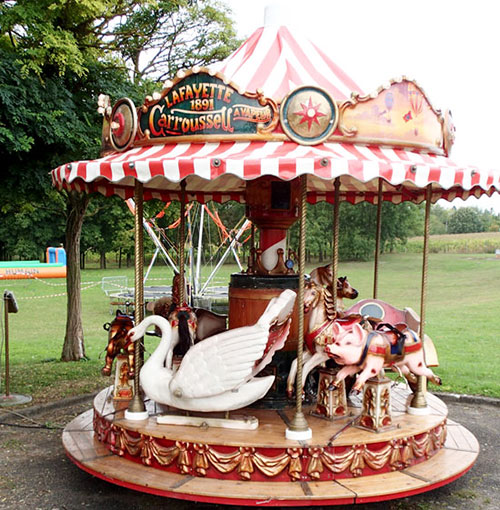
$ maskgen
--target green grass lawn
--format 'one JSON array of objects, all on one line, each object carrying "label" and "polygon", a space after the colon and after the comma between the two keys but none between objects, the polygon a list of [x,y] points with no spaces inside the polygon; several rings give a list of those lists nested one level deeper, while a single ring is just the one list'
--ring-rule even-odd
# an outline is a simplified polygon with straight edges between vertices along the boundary
[{"label": "green grass lawn", "polygon": [[[66,299],[64,279],[3,281],[3,287],[14,292],[19,304],[19,313],[9,315],[11,383],[11,392],[31,394],[37,402],[93,391],[109,385],[111,380],[100,375],[100,369],[104,364],[103,351],[107,342],[107,333],[102,329],[103,324],[111,320],[110,300],[103,292],[100,285],[102,276],[127,275],[130,287],[134,284],[133,268],[121,270],[115,269],[102,270],[88,269],[82,272],[83,319],[86,353],[90,361],[70,363],[59,362],[65,331]],[[443,391],[500,397],[500,385],[497,381],[497,374],[500,367],[498,350],[500,334],[498,323],[500,308],[500,260],[491,255],[432,254],[429,265],[427,319],[426,332],[435,342],[440,359],[440,366],[435,370],[443,380]],[[379,297],[398,307],[410,306],[419,314],[422,255],[408,253],[404,254],[384,255],[381,259],[379,278]],[[340,275],[347,275],[351,283],[359,292],[359,299],[372,296],[373,263],[345,263],[340,265]],[[172,272],[164,267],[158,266],[153,268],[147,285],[167,285],[171,283]],[[225,285],[236,266],[225,265],[213,285]],[[2,351],[2,384],[0,392],[4,393],[4,351]],[[148,338],[147,347],[152,350],[154,340]]]}]

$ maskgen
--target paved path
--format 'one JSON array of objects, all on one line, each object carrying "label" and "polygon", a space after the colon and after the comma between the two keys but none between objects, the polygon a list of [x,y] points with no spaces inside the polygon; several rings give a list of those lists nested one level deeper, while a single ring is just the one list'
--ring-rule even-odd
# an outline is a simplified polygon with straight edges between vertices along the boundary
[{"label": "paved path", "polygon": [[[217,506],[166,499],[128,490],[97,479],[80,470],[65,457],[61,441],[61,429],[52,427],[63,426],[77,415],[91,407],[91,399],[81,402],[63,402],[49,409],[45,407],[34,409],[35,412],[18,411],[28,415],[28,420],[0,409],[0,422],[12,425],[0,425],[0,509],[11,510],[75,510],[83,508],[113,510],[156,510],[162,508],[173,510],[214,510]],[[472,431],[480,443],[481,451],[477,462],[470,472],[460,479],[446,486],[428,493],[401,500],[366,505],[333,507],[342,510],[356,508],[360,510],[498,510],[500,506],[500,468],[498,458],[499,449],[500,407],[499,402],[471,399],[460,401],[447,398],[450,418],[460,423]],[[39,429],[39,424],[49,427]],[[9,410],[17,412],[14,407]]]}]

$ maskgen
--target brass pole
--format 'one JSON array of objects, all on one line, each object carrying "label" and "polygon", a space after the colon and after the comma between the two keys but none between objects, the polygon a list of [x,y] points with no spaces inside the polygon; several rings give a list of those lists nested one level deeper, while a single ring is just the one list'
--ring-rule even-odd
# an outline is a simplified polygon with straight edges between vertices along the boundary
[{"label": "brass pole", "polygon": [[373,294],[373,298],[377,300],[378,290],[378,281],[379,259],[380,250],[381,232],[381,223],[382,201],[383,182],[382,178],[379,178],[378,187],[377,215],[376,224],[376,243],[375,250],[374,273]]},{"label": "brass pole", "polygon": [[[143,232],[143,184],[136,179],[134,192],[135,210],[134,224],[135,234],[135,315],[134,317],[136,326],[144,319],[144,282],[143,275],[144,269]],[[139,375],[143,360],[144,348],[142,341],[136,341],[134,347],[134,396],[129,405],[128,410],[132,413],[141,413],[145,412],[145,406],[143,400],[140,395]]]},{"label": "brass pole", "polygon": [[183,306],[186,299],[184,282],[185,276],[185,270],[184,266],[185,262],[185,256],[184,252],[185,242],[185,220],[186,198],[186,181],[181,181],[181,200],[180,207],[179,244],[178,248],[179,252],[178,256],[179,272],[179,306]]},{"label": "brass pole", "polygon": [[298,307],[298,332],[297,355],[296,392],[296,408],[294,417],[290,423],[289,430],[296,432],[307,432],[310,430],[302,409],[302,398],[303,386],[302,382],[303,366],[303,349],[304,327],[304,313],[305,267],[306,221],[307,180],[307,176],[303,174],[300,178],[301,190],[300,215],[299,265]]},{"label": "brass pole", "polygon": [[334,187],[333,230],[333,238],[332,273],[332,282],[333,304],[335,315],[337,312],[337,290],[338,268],[338,263],[339,255],[338,257],[339,245],[339,218],[340,196],[340,179],[338,176],[334,182]]},{"label": "brass pole", "polygon": [[250,251],[250,255],[249,259],[251,267],[250,269],[255,272],[255,226],[253,222],[252,221],[251,228],[251,238]]},{"label": "brass pole", "polygon": [[[423,260],[422,269],[420,318],[420,329],[419,334],[422,342],[424,341],[425,327],[425,321],[427,285],[428,267],[429,241],[431,200],[432,196],[432,187],[430,183],[426,189],[426,205],[425,212],[424,235]],[[427,407],[426,396],[426,376],[418,376],[417,383],[417,389],[411,401],[410,407],[415,408],[423,408]]]}]

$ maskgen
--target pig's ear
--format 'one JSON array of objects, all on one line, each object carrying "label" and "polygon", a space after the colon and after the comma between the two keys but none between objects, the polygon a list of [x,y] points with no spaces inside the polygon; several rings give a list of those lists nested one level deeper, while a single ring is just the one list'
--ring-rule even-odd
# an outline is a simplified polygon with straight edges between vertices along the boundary
[{"label": "pig's ear", "polygon": [[333,335],[336,339],[344,330],[343,329],[338,322],[334,322],[332,326],[332,329]]},{"label": "pig's ear", "polygon": [[353,331],[354,341],[357,345],[361,345],[364,342],[365,332],[359,324],[355,324],[353,327]]}]

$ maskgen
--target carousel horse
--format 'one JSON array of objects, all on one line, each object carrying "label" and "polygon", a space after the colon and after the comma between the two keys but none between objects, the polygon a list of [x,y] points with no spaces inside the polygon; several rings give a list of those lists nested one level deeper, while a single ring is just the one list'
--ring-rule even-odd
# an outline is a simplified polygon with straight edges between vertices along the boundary
[{"label": "carousel horse", "polygon": [[[190,308],[185,304],[180,306],[179,288],[180,284],[180,275],[176,274],[173,279],[172,290],[172,297],[163,297],[154,302],[153,307],[153,314],[161,316],[167,319],[173,327],[178,329],[174,331],[174,335],[178,335],[178,341],[174,342],[176,346],[174,354],[182,356],[193,345],[197,342],[221,332],[227,330],[227,316],[219,314],[203,308]],[[160,335],[159,328],[156,328],[157,335]],[[187,287],[185,287],[185,295],[187,295]]]},{"label": "carousel horse", "polygon": [[[315,269],[311,274],[311,279],[306,285],[304,296],[304,313],[306,317],[307,325],[304,340],[305,348],[303,357],[302,388],[304,386],[307,376],[312,369],[328,360],[329,356],[325,351],[325,345],[332,341],[332,327],[334,320],[341,320],[346,327],[362,320],[361,315],[354,315],[344,318],[339,318],[339,313],[343,308],[343,298],[354,299],[358,296],[358,292],[349,283],[346,277],[338,278],[336,287],[337,295],[337,311],[333,307],[333,298],[332,285],[323,285],[319,283],[318,273]],[[289,398],[293,393],[297,370],[297,358],[292,363],[287,380],[287,393]],[[318,269],[326,270],[327,266]]]},{"label": "carousel horse", "polygon": [[[198,342],[223,331],[227,330],[227,316],[213,312],[203,308],[191,308],[186,305],[179,307],[170,297],[164,297],[154,302],[153,314],[161,316],[167,319],[173,327],[178,328],[179,341],[175,354],[184,355],[188,348]],[[157,335],[160,335],[160,329],[156,328]]]},{"label": "carousel horse", "polygon": [[285,290],[277,298],[273,298],[255,325],[232,329],[210,337],[190,348],[184,356],[177,370],[173,369],[172,348],[172,327],[166,319],[160,316],[149,316],[129,332],[129,340],[136,341],[144,335],[148,327],[153,325],[160,328],[162,335],[159,345],[144,364],[140,372],[140,382],[147,397],[158,403],[190,411],[209,412],[234,410],[247,406],[265,395],[274,382],[275,376],[255,377],[271,360],[275,351],[283,347],[289,332],[292,313],[296,294],[290,290]]},{"label": "carousel horse", "polygon": [[129,377],[133,377],[134,373],[134,345],[128,337],[128,333],[134,326],[133,320],[131,316],[124,314],[117,310],[116,315],[112,322],[104,324],[104,329],[108,331],[108,344],[106,348],[105,366],[101,370],[102,375],[110,376],[113,362],[116,356],[121,353],[128,355]]}]

